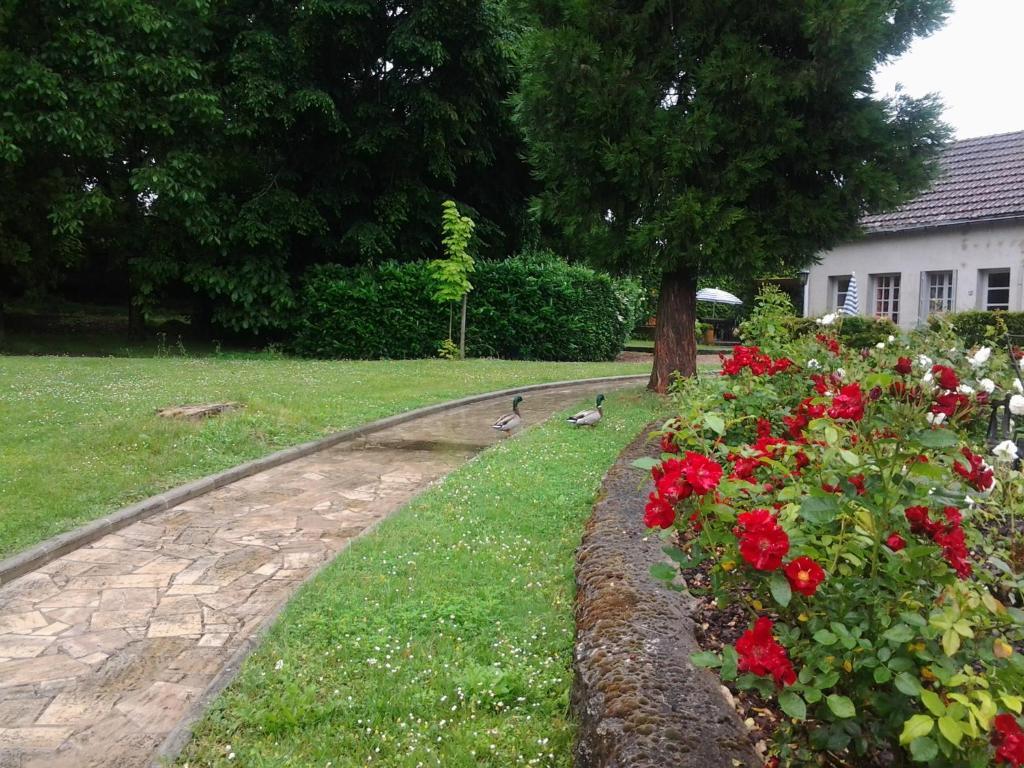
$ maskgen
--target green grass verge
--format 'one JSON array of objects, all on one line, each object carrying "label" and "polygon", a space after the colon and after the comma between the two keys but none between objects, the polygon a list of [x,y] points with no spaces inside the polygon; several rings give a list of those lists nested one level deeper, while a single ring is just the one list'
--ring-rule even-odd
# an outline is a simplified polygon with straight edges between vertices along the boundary
[{"label": "green grass verge", "polygon": [[[625,346],[625,349],[629,351],[640,351],[653,352],[654,348],[654,341],[645,339],[630,339]],[[714,345],[698,344],[697,347],[698,354],[717,354],[720,352],[728,352],[731,347],[724,345]]]},{"label": "green grass verge", "polygon": [[[487,360],[456,361],[336,362],[264,358],[146,358],[0,357],[0,558],[154,493],[290,445],[424,405],[487,391],[549,381],[646,372],[642,364],[531,363]],[[242,411],[197,424],[159,419],[154,410],[172,404],[235,400],[245,405]]]},{"label": "green grass verge", "polygon": [[178,763],[193,766],[361,766],[473,768],[523,766],[570,766],[574,727],[568,716],[573,638],[573,555],[604,473],[624,446],[665,406],[657,398],[638,392],[615,393],[599,427],[575,431],[557,417],[486,451],[357,542],[300,591],[234,682],[202,721]]}]

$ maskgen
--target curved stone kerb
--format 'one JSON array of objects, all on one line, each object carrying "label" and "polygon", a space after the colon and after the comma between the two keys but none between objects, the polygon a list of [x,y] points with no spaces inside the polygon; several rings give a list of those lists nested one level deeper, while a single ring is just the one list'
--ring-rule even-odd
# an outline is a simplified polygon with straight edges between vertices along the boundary
[{"label": "curved stone kerb", "polygon": [[577,555],[576,637],[572,704],[580,725],[575,753],[576,768],[759,768],[762,764],[739,717],[725,699],[715,674],[694,667],[689,656],[699,648],[694,637],[686,593],[671,592],[649,575],[650,565],[665,560],[658,537],[648,534],[642,523],[644,501],[650,487],[638,488],[643,476],[629,464],[637,457],[650,455],[645,432],[623,452],[606,477]]}]

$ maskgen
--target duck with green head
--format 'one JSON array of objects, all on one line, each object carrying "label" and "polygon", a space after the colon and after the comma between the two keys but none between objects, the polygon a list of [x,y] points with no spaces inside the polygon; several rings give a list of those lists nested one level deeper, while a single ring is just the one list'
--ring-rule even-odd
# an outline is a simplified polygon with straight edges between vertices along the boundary
[{"label": "duck with green head", "polygon": [[568,418],[567,421],[575,426],[594,426],[602,419],[603,415],[602,404],[606,397],[602,394],[598,394],[596,400],[596,408],[582,411]]},{"label": "duck with green head", "polygon": [[522,417],[519,410],[519,403],[523,401],[523,396],[516,396],[513,401],[512,408],[512,412],[506,414],[499,418],[491,427],[502,432],[507,436],[522,423]]}]

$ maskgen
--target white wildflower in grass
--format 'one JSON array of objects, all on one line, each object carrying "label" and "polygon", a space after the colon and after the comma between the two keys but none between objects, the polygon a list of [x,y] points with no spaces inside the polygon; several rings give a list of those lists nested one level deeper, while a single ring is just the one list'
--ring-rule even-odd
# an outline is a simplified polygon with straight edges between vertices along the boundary
[{"label": "white wildflower in grass", "polygon": [[993,448],[992,452],[999,462],[1012,462],[1018,458],[1018,449],[1015,443],[1010,440],[1004,440]]},{"label": "white wildflower in grass", "polygon": [[[879,342],[875,345],[877,349],[882,350],[883,350],[886,346],[884,342]],[[890,339],[892,338],[891,336]]]},{"label": "white wildflower in grass", "polygon": [[284,663],[283,659],[278,659],[275,664],[274,667],[275,671],[280,671],[284,668]]},{"label": "white wildflower in grass", "polygon": [[992,350],[990,347],[985,346],[980,348],[971,356],[968,359],[969,364],[973,367],[979,367],[985,364],[991,356]]},{"label": "white wildflower in grass", "polygon": [[817,360],[812,358],[807,361],[806,366],[808,369],[815,370],[821,369],[821,363]]},{"label": "white wildflower in grass", "polygon": [[836,321],[838,317],[838,313],[829,313],[816,320],[816,323],[823,326],[828,326],[833,325]]},{"label": "white wildflower in grass", "polygon": [[1009,409],[1012,414],[1017,416],[1024,415],[1024,395],[1015,394],[1010,398],[1009,405]]},{"label": "white wildflower in grass", "polygon": [[979,388],[983,391],[989,394],[993,392],[995,388],[995,384],[993,380],[989,378],[983,378],[978,381]]},{"label": "white wildflower in grass", "polygon": [[920,367],[930,370],[934,362],[927,356],[922,354],[918,356],[918,363]]}]

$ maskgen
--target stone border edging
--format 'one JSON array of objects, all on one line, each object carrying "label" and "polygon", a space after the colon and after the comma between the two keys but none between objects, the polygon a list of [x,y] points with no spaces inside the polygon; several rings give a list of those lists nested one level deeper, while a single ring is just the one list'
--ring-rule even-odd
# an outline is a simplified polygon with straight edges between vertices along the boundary
[{"label": "stone border edging", "polygon": [[725,695],[716,674],[693,666],[690,655],[701,649],[695,640],[686,591],[674,592],[649,574],[650,565],[666,561],[659,536],[648,533],[642,521],[646,496],[653,486],[631,463],[635,458],[652,455],[656,450],[647,444],[648,426],[621,454],[606,475],[577,555],[576,570],[574,673],[571,702],[579,727],[574,753],[575,768],[761,768],[763,761],[756,753],[749,733]]},{"label": "stone border edging", "polygon": [[492,399],[510,396],[516,393],[625,380],[650,378],[648,373],[534,384],[485,393],[427,406],[331,434],[325,437],[296,445],[176,487],[123,508],[80,527],[46,540],[30,549],[0,561],[0,587],[59,557],[129,525],[209,492],[268,469],[357,438],[425,416]]}]

